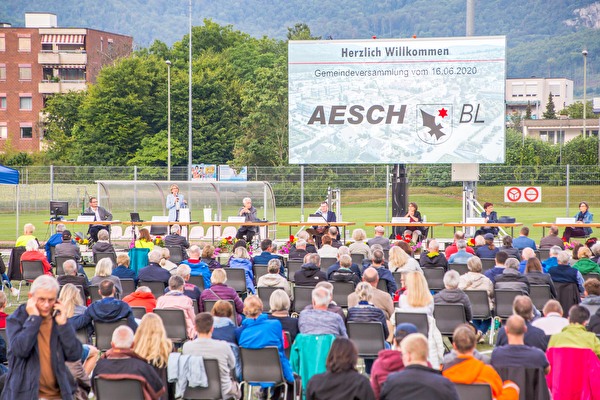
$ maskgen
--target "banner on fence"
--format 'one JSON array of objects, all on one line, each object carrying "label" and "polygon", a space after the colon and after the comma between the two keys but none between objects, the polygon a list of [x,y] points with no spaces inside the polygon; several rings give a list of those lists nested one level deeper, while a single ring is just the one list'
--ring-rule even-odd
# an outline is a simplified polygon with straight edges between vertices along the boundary
[{"label": "banner on fence", "polygon": [[509,186],[504,188],[504,202],[511,203],[541,203],[542,199],[542,187],[524,186]]},{"label": "banner on fence", "polygon": [[192,165],[191,175],[193,181],[217,181],[217,166],[213,164],[200,164],[198,165]]},{"label": "banner on fence", "polygon": [[247,168],[246,166],[238,168],[233,168],[227,165],[219,165],[219,181],[247,181]]},{"label": "banner on fence", "polygon": [[436,163],[503,163],[505,153],[505,66],[506,38],[491,37],[416,39],[296,41],[289,41],[288,65],[289,77],[289,159],[291,164]]}]

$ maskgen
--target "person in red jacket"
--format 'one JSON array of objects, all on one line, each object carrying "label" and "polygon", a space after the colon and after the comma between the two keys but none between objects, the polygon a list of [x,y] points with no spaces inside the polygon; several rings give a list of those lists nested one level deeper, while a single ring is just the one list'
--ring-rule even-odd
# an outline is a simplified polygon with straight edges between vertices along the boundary
[{"label": "person in red jacket", "polygon": [[7,304],[7,298],[4,292],[0,291],[0,329],[2,329],[6,328],[6,318],[9,316],[4,311]]},{"label": "person in red jacket", "polygon": [[30,240],[26,246],[26,250],[21,257],[21,261],[42,261],[45,275],[52,275],[52,267],[48,261],[44,253],[39,251],[39,245],[37,240]]},{"label": "person in red jacket", "polygon": [[136,291],[130,294],[123,298],[123,301],[131,307],[145,307],[147,312],[151,314],[156,306],[157,302],[155,298],[150,289],[146,286],[139,286]]},{"label": "person in red jacket", "polygon": [[403,339],[410,334],[418,332],[417,327],[411,323],[402,323],[397,326],[393,340],[393,348],[388,350],[385,349],[378,352],[378,356],[373,365],[371,371],[370,382],[376,399],[379,399],[381,389],[389,374],[393,372],[397,372],[403,369],[404,365],[402,359],[402,354],[400,350],[400,344]]}]

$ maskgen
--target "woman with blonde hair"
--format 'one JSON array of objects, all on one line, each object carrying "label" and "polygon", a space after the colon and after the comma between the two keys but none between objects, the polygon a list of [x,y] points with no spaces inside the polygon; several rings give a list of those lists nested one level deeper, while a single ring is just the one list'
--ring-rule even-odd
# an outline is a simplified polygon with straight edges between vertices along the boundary
[{"label": "woman with blonde hair", "polygon": [[178,265],[174,263],[169,260],[170,256],[170,250],[166,247],[161,249],[161,259],[159,263],[160,266],[164,269],[165,269],[171,273],[171,275],[175,275]]},{"label": "woman with blonde hair", "polygon": [[95,270],[95,275],[90,281],[90,286],[99,286],[102,281],[106,280],[110,280],[114,285],[116,293],[115,292],[115,297],[120,299],[122,292],[122,288],[121,284],[120,279],[112,274],[113,261],[109,258],[103,258],[98,261]]},{"label": "woman with blonde hair", "polygon": [[364,229],[357,228],[353,230],[352,237],[355,243],[350,244],[349,248],[351,254],[362,254],[364,258],[371,259],[371,253],[370,248],[366,242],[365,242],[367,237]]},{"label": "woman with blonde hair", "polygon": [[408,255],[401,247],[397,246],[392,246],[389,251],[389,255],[388,266],[391,272],[404,272],[417,271],[422,273],[422,269],[418,262],[413,258]]},{"label": "woman with blonde hair", "polygon": [[251,259],[249,254],[245,247],[236,248],[230,261],[230,268],[245,269],[246,284],[247,290],[252,294],[256,293],[255,292],[254,278],[253,271],[253,267]]},{"label": "woman with blonde hair", "polygon": [[135,248],[148,248],[151,252],[154,248],[154,244],[150,235],[150,233],[147,228],[143,228],[139,230],[139,236],[138,240],[135,241]]},{"label": "woman with blonde hair", "polygon": [[235,289],[226,285],[227,277],[227,273],[225,268],[220,268],[215,270],[214,270],[211,276],[211,284],[210,288],[204,290],[201,294],[199,304],[199,311],[204,312],[204,300],[233,300],[237,315],[237,321],[238,325],[241,323],[244,305]]},{"label": "woman with blonde hair", "polygon": [[134,344],[133,351],[138,355],[146,359],[149,364],[153,366],[158,374],[161,378],[164,386],[167,390],[163,398],[169,398],[168,394],[171,390],[167,380],[166,370],[169,356],[173,349],[172,341],[168,338],[161,318],[157,315],[153,313],[147,313],[142,318],[134,337]]}]

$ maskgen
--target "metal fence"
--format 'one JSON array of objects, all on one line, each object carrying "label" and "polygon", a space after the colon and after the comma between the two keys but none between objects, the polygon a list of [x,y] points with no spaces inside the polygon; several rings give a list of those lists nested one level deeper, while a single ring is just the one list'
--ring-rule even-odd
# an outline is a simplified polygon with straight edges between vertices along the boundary
[{"label": "metal fence", "polygon": [[[304,202],[311,209],[326,197],[328,187],[341,189],[343,204],[353,204],[375,202],[379,205],[385,204],[392,166],[382,165],[338,165],[300,166],[294,165],[279,167],[248,167],[248,180],[268,180],[273,187],[277,206],[299,206],[304,193]],[[95,180],[167,180],[167,168],[151,167],[37,166],[17,167],[20,172],[20,213],[47,212],[49,199],[68,200],[72,207],[82,208],[85,197],[96,194]],[[480,179],[478,183],[478,198],[502,199],[504,186],[541,186],[543,191],[543,202],[545,207],[568,208],[570,202],[585,200],[595,205],[599,203],[600,166],[572,166],[566,165],[532,166],[480,165]],[[451,181],[451,165],[407,165],[409,184],[409,199],[415,197],[419,199],[419,205],[430,208],[446,204],[449,199],[460,199],[462,195],[462,183]],[[15,189],[5,186],[0,188],[0,213],[14,213],[16,209]],[[177,167],[171,170],[171,180],[186,180],[187,168]]]}]

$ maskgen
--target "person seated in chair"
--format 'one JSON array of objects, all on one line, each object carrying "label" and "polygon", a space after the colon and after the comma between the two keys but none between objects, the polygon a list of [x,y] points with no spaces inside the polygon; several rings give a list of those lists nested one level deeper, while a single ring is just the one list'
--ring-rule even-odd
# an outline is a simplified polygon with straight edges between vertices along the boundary
[{"label": "person seated in chair", "polygon": [[547,272],[551,276],[553,283],[577,283],[580,294],[584,294],[584,286],[583,288],[584,280],[582,274],[576,269],[570,266],[569,263],[571,256],[569,252],[565,251],[561,251],[557,256],[558,265],[554,267],[549,268]]},{"label": "person seated in chair", "polygon": [[26,250],[21,256],[21,262],[26,261],[41,261],[43,265],[44,273],[48,275],[52,275],[52,267],[43,253],[39,251],[39,246],[37,240],[30,240],[26,245]]},{"label": "person seated in chair", "polygon": [[[494,207],[493,203],[487,202],[483,205],[484,210],[481,214],[481,218],[484,218],[484,222],[487,224],[490,223],[498,223],[498,217],[496,211],[493,211]],[[482,235],[489,233],[495,236],[498,234],[499,228],[495,227],[483,227],[483,226],[475,232],[475,236]]]},{"label": "person seated in chair", "polygon": [[57,279],[60,285],[63,286],[69,283],[82,286],[84,291],[85,296],[87,299],[90,295],[90,290],[87,278],[77,273],[77,265],[74,260],[70,259],[65,261],[63,265],[64,275],[57,276]]},{"label": "person seated in chair", "polygon": [[[588,227],[566,227],[562,238],[563,242],[569,242],[571,237],[589,237],[592,233],[592,229]],[[593,222],[593,214],[589,211],[589,207],[587,203],[583,201],[579,203],[579,211],[574,217],[578,225],[579,224],[588,224]]]},{"label": "person seated in chair", "polygon": [[81,254],[79,246],[73,242],[71,232],[68,230],[64,230],[62,236],[62,243],[55,245],[55,257],[70,257],[74,259],[79,264],[81,261]]},{"label": "person seated in chair", "polygon": [[[84,211],[84,213],[91,213],[95,214],[94,221],[112,221],[113,216],[109,211],[102,207],[98,206],[98,201],[96,197],[90,197],[89,201],[89,205]],[[99,240],[97,235],[100,230],[105,229],[110,232],[110,225],[94,224],[88,228],[88,234],[95,243]]]},{"label": "person seated in chair", "polygon": [[182,250],[182,254],[183,259],[187,258],[186,252],[182,249],[187,249],[190,247],[190,243],[188,241],[185,237],[181,236],[181,226],[178,224],[174,224],[170,230],[170,235],[165,236],[164,240],[165,246],[171,247],[172,246],[174,247],[179,246]]},{"label": "person seated in chair", "polygon": [[162,254],[161,250],[153,250],[148,253],[148,257],[149,265],[139,270],[138,277],[139,281],[158,282],[163,282],[166,286],[171,276],[170,272],[160,266],[160,262],[162,258]]},{"label": "person seated in chair", "polygon": [[262,240],[260,245],[261,249],[261,253],[255,256],[253,260],[253,264],[267,265],[271,259],[278,259],[281,263],[281,268],[280,272],[283,276],[284,272],[283,263],[283,258],[277,254],[273,254],[273,243],[271,239],[267,238]]},{"label": "person seated in chair", "polygon": [[62,233],[66,228],[65,224],[60,223],[56,225],[56,232],[46,241],[45,246],[46,255],[49,262],[51,263],[55,260],[52,259],[52,253],[51,249],[55,248],[56,245],[62,243]]},{"label": "person seated in chair", "polygon": [[593,351],[600,358],[600,341],[594,332],[589,332],[586,328],[590,319],[590,313],[588,309],[580,305],[574,305],[570,308],[568,316],[569,324],[559,333],[552,335],[548,344],[548,348],[558,347],[559,348],[565,347],[574,348],[587,348]]},{"label": "person seated in chair", "polygon": [[[238,216],[245,216],[245,222],[254,222],[258,221],[257,214],[257,210],[252,204],[252,199],[247,197],[243,199],[243,207],[239,209]],[[242,226],[237,230],[236,237],[238,239],[243,239],[245,235],[246,243],[251,243],[254,236],[257,232],[257,226]]]},{"label": "person seated in chair", "polygon": [[109,241],[109,232],[104,229],[100,229],[97,234],[98,240],[92,247],[92,253],[95,258],[96,253],[111,253],[115,254],[115,250],[113,246]]}]

